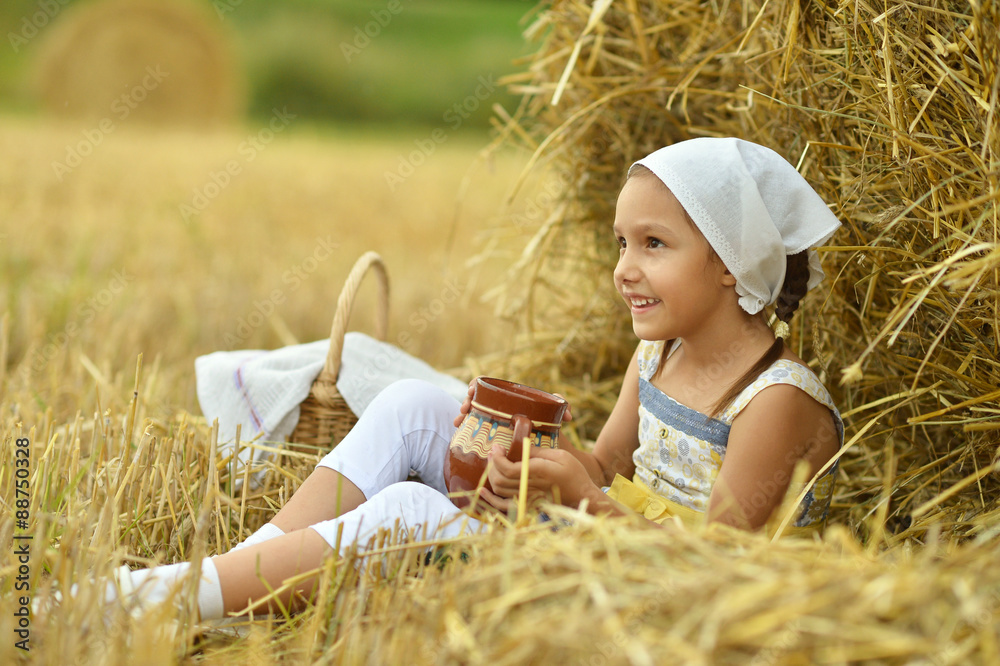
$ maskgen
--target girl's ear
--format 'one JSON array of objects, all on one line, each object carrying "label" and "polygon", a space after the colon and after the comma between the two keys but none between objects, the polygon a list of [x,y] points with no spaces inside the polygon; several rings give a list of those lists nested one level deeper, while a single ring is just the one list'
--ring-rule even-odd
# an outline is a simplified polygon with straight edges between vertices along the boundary
[{"label": "girl's ear", "polygon": [[729,269],[724,267],[724,270],[722,276],[722,285],[729,287],[735,287],[737,281],[735,277],[729,270]]}]

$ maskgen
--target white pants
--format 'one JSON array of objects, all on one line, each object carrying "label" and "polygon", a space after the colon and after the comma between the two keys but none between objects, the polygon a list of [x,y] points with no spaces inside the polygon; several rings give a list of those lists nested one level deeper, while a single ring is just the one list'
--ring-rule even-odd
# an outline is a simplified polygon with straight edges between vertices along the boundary
[{"label": "white pants", "polygon": [[[453,423],[461,405],[446,392],[432,384],[418,380],[401,380],[384,389],[369,406],[351,431],[318,465],[337,471],[357,486],[367,499],[362,505],[333,519],[310,526],[333,547],[337,549],[337,533],[342,524],[341,550],[356,542],[362,547],[381,528],[393,528],[397,520],[414,539],[449,538],[478,531],[483,525],[457,508],[447,496],[443,475],[443,468],[450,441],[456,429]],[[423,483],[406,481],[411,474],[416,475]]]}]

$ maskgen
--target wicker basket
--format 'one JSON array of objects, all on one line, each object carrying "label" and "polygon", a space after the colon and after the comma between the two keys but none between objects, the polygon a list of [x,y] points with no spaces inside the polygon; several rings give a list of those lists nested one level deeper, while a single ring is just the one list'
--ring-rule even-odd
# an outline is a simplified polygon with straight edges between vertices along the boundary
[{"label": "wicker basket", "polygon": [[388,277],[381,258],[376,252],[367,252],[357,261],[347,278],[338,300],[330,336],[330,348],[323,368],[312,386],[309,394],[300,406],[300,418],[289,439],[290,443],[329,448],[339,443],[357,422],[357,418],[337,389],[336,383],[339,372],[345,332],[355,297],[361,282],[367,272],[372,268],[378,280],[378,308],[376,314],[376,336],[384,341],[387,333],[389,288]]}]

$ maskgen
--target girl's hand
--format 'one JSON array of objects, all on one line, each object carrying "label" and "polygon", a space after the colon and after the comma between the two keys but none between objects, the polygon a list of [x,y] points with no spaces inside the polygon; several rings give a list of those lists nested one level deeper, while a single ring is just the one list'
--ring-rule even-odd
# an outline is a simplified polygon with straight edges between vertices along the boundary
[{"label": "girl's hand", "polygon": [[467,394],[459,410],[459,415],[454,418],[454,427],[460,427],[462,422],[468,414],[471,408],[472,400],[478,378],[475,378],[470,382]]},{"label": "girl's hand", "polygon": [[[534,501],[543,498],[554,501],[558,498],[559,503],[575,507],[594,485],[582,463],[567,450],[532,447],[528,463],[528,501]],[[513,462],[508,459],[504,447],[495,444],[488,457],[490,464],[488,476],[493,492],[483,488],[481,497],[489,504],[502,511],[506,511],[512,501],[516,501],[520,486],[520,477],[523,462]]]},{"label": "girl's hand", "polygon": [[516,498],[513,499],[501,497],[492,492],[487,487],[481,487],[479,491],[478,497],[492,507],[504,514],[507,514],[511,505],[516,503]]},{"label": "girl's hand", "polygon": [[568,422],[573,420],[572,409],[571,405],[565,397],[558,393],[552,394],[567,401],[567,406],[562,419],[563,422]]}]

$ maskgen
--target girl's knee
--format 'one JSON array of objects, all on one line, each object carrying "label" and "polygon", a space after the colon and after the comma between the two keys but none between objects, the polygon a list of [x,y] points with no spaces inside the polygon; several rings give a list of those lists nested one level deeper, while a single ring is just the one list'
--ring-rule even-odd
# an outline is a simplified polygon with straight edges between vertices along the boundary
[{"label": "girl's knee", "polygon": [[417,379],[402,379],[391,384],[380,392],[369,407],[381,410],[388,409],[400,415],[423,414],[436,412],[447,413],[453,418],[458,412],[459,403],[456,399],[443,389],[431,383]]},{"label": "girl's knee", "polygon": [[452,402],[456,400],[444,390],[436,385],[424,380],[408,378],[395,381],[380,392],[376,399],[380,401],[387,400],[395,403],[404,404],[430,402],[437,402],[447,400]]},{"label": "girl's knee", "polygon": [[[378,492],[357,508],[339,517],[310,526],[334,548],[355,541],[362,545],[380,529],[393,529],[397,524],[412,531],[413,535],[425,538],[443,526],[447,529],[447,534],[457,534],[467,530],[467,526],[458,524],[455,519],[461,512],[447,496],[428,486],[417,482],[399,482],[391,485]],[[343,542],[339,541],[341,531]]]},{"label": "girl's knee", "polygon": [[374,501],[386,506],[396,506],[420,513],[424,513],[428,510],[455,509],[454,505],[446,495],[425,484],[412,481],[405,481],[392,484],[379,492],[368,501]]},{"label": "girl's knee", "polygon": [[398,517],[404,525],[422,538],[429,538],[435,535],[451,537],[474,531],[479,526],[479,522],[469,517],[460,510],[448,496],[431,487],[421,483],[407,481],[393,484],[377,494],[370,502],[374,501],[378,505],[374,512],[381,514],[385,521]]}]

